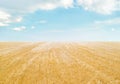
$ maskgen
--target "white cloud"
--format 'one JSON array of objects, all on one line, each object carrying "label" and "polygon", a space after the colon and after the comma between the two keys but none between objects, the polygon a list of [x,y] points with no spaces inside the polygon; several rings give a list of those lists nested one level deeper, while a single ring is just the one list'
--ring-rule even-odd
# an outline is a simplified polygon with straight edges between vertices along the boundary
[{"label": "white cloud", "polygon": [[40,24],[44,24],[48,22],[45,20],[40,20],[39,22]]},{"label": "white cloud", "polygon": [[[74,7],[74,3],[75,3],[80,7],[82,6],[85,10],[89,11],[93,11],[101,14],[111,14],[115,11],[120,11],[120,0],[28,0],[30,1],[24,0],[0,0],[0,26],[7,26],[11,23],[20,22],[23,20],[22,16],[14,16],[11,14],[20,14],[20,15],[24,13],[35,12],[33,11],[40,10],[52,10],[60,7],[63,8],[69,8]],[[46,23],[46,21],[40,21],[40,23]]]},{"label": "white cloud", "polygon": [[120,23],[120,18],[111,18],[113,19],[108,19],[99,21],[95,21],[92,25],[95,30],[95,28],[101,30],[101,29],[104,30],[108,30],[106,29],[113,31],[119,31]]},{"label": "white cloud", "polygon": [[0,7],[1,9],[5,9],[6,11],[6,9],[10,11],[23,12],[34,12],[36,10],[40,9],[45,10],[49,10],[54,9],[60,7],[66,8],[71,7],[73,6],[74,0],[28,0],[30,1],[24,0],[11,0],[13,1],[7,0],[0,0]]},{"label": "white cloud", "polygon": [[45,33],[62,33],[67,31],[61,30],[56,30],[52,29],[54,30],[49,30],[42,32]]},{"label": "white cloud", "polygon": [[0,27],[3,26],[1,27],[5,26],[9,26],[7,25],[9,24],[5,23],[0,22]]},{"label": "white cloud", "polygon": [[40,9],[41,10],[51,10],[55,9],[59,7],[65,8],[69,8],[74,7],[74,3],[76,2],[76,4],[80,6],[81,8],[81,6],[86,10],[92,11],[103,14],[110,14],[115,11],[120,11],[120,0],[28,0],[30,1],[24,0],[0,0],[0,11],[1,9],[3,10],[11,12],[20,13],[26,13],[33,12]]},{"label": "white cloud", "polygon": [[16,17],[15,22],[20,22],[24,19],[20,16],[18,17]]},{"label": "white cloud", "polygon": [[16,27],[11,30],[18,31],[22,31],[26,29],[26,27],[24,26],[20,26],[22,27]]},{"label": "white cloud", "polygon": [[120,25],[120,18],[114,18],[112,19],[100,21],[95,21],[95,24],[100,25],[113,25],[117,24]]},{"label": "white cloud", "polygon": [[0,10],[0,26],[9,26],[10,22],[11,23],[21,22],[23,18],[21,16],[15,17],[17,16],[12,16],[10,13]]},{"label": "white cloud", "polygon": [[78,0],[78,4],[84,8],[86,10],[92,11],[103,14],[110,14],[115,11],[119,11],[120,9],[120,0]]},{"label": "white cloud", "polygon": [[0,19],[7,20],[10,16],[11,18],[11,15],[5,12],[1,11],[0,12]]},{"label": "white cloud", "polygon": [[60,30],[50,30],[52,31],[48,31],[48,32],[57,33],[61,33],[66,31]]},{"label": "white cloud", "polygon": [[117,30],[114,28],[111,29],[113,32]]},{"label": "white cloud", "polygon": [[35,29],[35,26],[32,26],[31,29]]},{"label": "white cloud", "polygon": [[8,25],[11,21],[10,22],[11,15],[6,12],[0,11],[0,26],[8,26]]},{"label": "white cloud", "polygon": [[17,16],[17,17],[11,15],[10,13],[3,11],[0,10],[0,26],[9,26],[10,23],[15,23],[13,22],[17,23],[15,22],[21,22],[22,21],[22,17],[21,16]]}]

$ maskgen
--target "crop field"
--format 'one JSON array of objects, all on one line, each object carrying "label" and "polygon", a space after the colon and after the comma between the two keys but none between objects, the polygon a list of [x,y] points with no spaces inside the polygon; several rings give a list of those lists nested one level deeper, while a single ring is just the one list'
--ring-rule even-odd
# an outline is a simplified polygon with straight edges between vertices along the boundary
[{"label": "crop field", "polygon": [[34,43],[30,42],[0,42],[0,84],[120,84],[120,42],[38,42]]}]

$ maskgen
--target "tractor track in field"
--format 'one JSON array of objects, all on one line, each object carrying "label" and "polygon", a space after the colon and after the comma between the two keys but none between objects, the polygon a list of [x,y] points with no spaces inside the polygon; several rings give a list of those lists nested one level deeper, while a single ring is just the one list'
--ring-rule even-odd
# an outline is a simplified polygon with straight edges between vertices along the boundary
[{"label": "tractor track in field", "polygon": [[87,42],[83,43],[75,42],[50,42],[24,43],[18,43],[18,47],[16,43],[3,43],[3,41],[0,45],[0,84],[120,84],[120,43],[118,42]]}]

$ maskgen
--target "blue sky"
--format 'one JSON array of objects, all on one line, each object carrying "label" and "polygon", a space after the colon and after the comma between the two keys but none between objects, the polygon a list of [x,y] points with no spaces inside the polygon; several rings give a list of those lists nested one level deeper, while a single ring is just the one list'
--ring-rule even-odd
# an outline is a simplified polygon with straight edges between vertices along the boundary
[{"label": "blue sky", "polygon": [[29,0],[29,2],[24,0],[0,0],[0,41],[120,41],[120,0],[58,0]]}]

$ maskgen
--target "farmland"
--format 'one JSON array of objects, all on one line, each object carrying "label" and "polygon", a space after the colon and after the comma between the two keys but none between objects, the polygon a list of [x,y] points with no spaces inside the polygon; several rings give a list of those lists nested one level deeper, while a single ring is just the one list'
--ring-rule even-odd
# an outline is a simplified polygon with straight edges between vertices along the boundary
[{"label": "farmland", "polygon": [[28,42],[1,42],[0,45],[0,84],[120,84],[120,42],[34,42],[36,43]]}]

